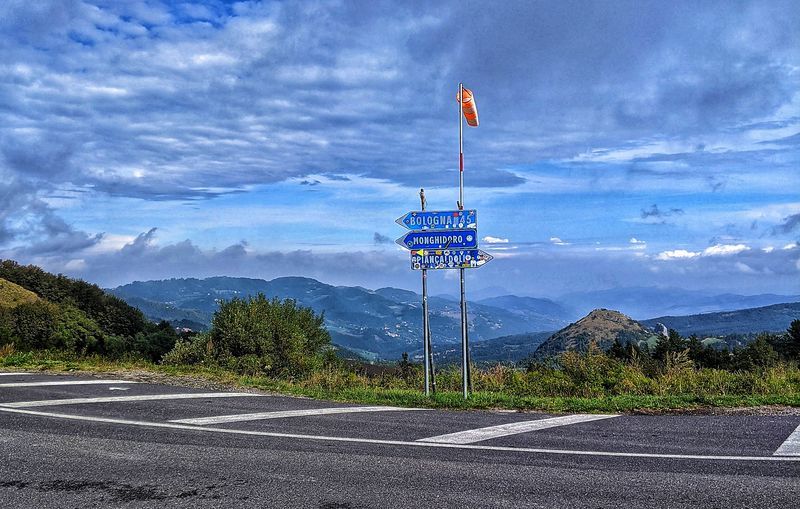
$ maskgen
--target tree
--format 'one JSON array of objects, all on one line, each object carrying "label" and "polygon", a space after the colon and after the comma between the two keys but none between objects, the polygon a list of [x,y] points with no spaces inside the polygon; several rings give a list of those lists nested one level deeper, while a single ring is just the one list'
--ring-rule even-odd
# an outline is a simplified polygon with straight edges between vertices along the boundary
[{"label": "tree", "polygon": [[658,341],[653,350],[652,355],[656,360],[664,361],[667,353],[677,352],[686,350],[688,346],[687,342],[686,342],[675,329],[669,329],[667,337],[661,337]]},{"label": "tree", "polygon": [[607,352],[611,357],[621,360],[627,360],[628,356],[626,352],[624,347],[618,337],[616,337],[614,342],[610,348]]},{"label": "tree", "polygon": [[413,375],[413,364],[409,360],[409,356],[407,352],[403,352],[401,359],[398,363],[398,367],[400,372],[400,375],[406,382],[410,381]]},{"label": "tree", "polygon": [[734,352],[733,361],[733,367],[742,370],[754,370],[768,368],[777,364],[779,357],[777,353],[770,344],[767,335],[761,333],[756,340],[750,343],[745,347]]},{"label": "tree", "polygon": [[131,350],[154,362],[160,360],[168,352],[173,349],[178,339],[178,335],[169,322],[162,320],[159,324],[155,324],[148,327],[148,332],[140,332],[135,336],[131,346]]},{"label": "tree", "polygon": [[787,330],[787,357],[797,360],[800,360],[800,319],[796,319],[791,322],[790,326]]},{"label": "tree", "polygon": [[689,358],[699,367],[704,368],[723,369],[728,367],[730,355],[727,349],[723,350],[719,350],[709,345],[704,345],[694,333],[688,339],[687,343]]}]

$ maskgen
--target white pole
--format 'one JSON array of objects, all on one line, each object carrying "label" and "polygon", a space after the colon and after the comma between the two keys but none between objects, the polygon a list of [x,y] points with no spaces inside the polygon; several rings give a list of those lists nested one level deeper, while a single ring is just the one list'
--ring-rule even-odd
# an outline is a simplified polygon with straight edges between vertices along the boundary
[{"label": "white pole", "polygon": [[[460,290],[461,322],[462,356],[462,386],[464,399],[468,398],[469,385],[468,384],[468,373],[469,369],[467,329],[467,311],[465,293],[465,269],[460,268]],[[458,204],[459,210],[464,210],[464,166],[463,143],[463,115],[462,111],[464,83],[460,83],[459,86],[458,107],[459,129],[459,199]]]}]

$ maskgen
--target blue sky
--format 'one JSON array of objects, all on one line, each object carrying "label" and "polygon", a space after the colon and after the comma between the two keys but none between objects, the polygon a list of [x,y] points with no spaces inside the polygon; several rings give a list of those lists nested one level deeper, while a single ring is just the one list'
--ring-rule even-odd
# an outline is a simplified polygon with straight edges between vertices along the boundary
[{"label": "blue sky", "polygon": [[[111,287],[134,280],[225,275],[267,278],[299,274],[335,284],[418,288],[418,276],[393,240],[403,233],[393,220],[418,206],[417,190],[424,186],[431,209],[450,209],[457,200],[457,88],[460,80],[474,91],[482,125],[465,131],[466,206],[477,209],[481,245],[497,259],[469,274],[469,289],[500,287],[516,294],[554,296],[568,292],[630,286],[666,286],[743,294],[800,292],[800,4],[794,1],[722,2],[478,2],[296,2],[8,1],[0,4],[0,255]],[[442,270],[431,276],[432,290],[453,293],[457,274]]]}]

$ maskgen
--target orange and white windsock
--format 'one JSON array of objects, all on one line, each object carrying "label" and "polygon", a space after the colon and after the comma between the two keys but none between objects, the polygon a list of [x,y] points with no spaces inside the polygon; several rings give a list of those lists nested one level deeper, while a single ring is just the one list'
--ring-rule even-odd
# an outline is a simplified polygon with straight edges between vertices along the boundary
[{"label": "orange and white windsock", "polygon": [[463,98],[459,97],[458,92],[456,98],[461,104],[461,108],[468,125],[472,127],[477,127],[479,124],[477,108],[473,94],[468,88],[463,88]]}]

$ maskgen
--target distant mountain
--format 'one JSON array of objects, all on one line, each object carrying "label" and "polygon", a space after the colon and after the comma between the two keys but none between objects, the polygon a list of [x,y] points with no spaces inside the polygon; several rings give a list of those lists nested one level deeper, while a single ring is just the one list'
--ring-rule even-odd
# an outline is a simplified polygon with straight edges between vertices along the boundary
[{"label": "distant mountain", "polygon": [[[553,332],[537,332],[531,333],[510,335],[478,342],[470,342],[470,349],[472,362],[478,364],[517,363],[530,357],[534,352],[547,338],[551,336]],[[455,345],[443,350],[435,349],[435,362],[441,365],[450,364],[457,364],[461,362],[461,350],[460,345]],[[417,352],[420,362],[422,358],[421,352]]]},{"label": "distant mountain", "polygon": [[657,316],[676,316],[702,313],[726,311],[766,306],[782,303],[800,301],[800,295],[785,295],[765,294],[748,296],[732,294],[718,294],[702,291],[693,291],[676,288],[638,287],[631,287],[587,292],[577,292],[563,295],[558,299],[564,306],[575,311],[579,317],[595,308],[615,309],[630,316],[642,319]]},{"label": "distant mountain", "polygon": [[549,299],[528,297],[522,297],[514,295],[504,295],[476,301],[481,304],[504,309],[523,317],[530,322],[537,324],[537,330],[554,330],[564,326],[566,322],[576,319],[580,316],[565,306]]},{"label": "distant mountain", "polygon": [[553,334],[537,348],[534,354],[534,359],[542,359],[556,356],[567,351],[574,351],[585,352],[593,340],[602,350],[608,350],[617,338],[624,344],[632,342],[654,342],[657,338],[656,334],[629,317],[619,312],[605,309],[597,309],[592,311],[585,317]]},{"label": "distant mountain", "polygon": [[[335,344],[369,359],[396,359],[404,352],[414,352],[421,346],[421,297],[414,292],[393,288],[383,288],[373,291],[359,287],[331,286],[309,278],[285,277],[269,281],[243,278],[213,277],[205,279],[173,279],[160,281],[136,282],[110,290],[115,295],[138,307],[152,320],[168,319],[174,323],[187,320],[208,325],[221,300],[264,293],[268,297],[290,298],[325,315],[325,322]],[[556,304],[522,299],[517,307],[497,307],[481,303],[468,303],[470,337],[474,344],[480,341],[506,335],[556,329],[569,322]],[[436,344],[445,345],[460,343],[460,314],[458,302],[438,297],[429,297],[432,336]],[[548,306],[560,314],[552,317],[545,312]]]},{"label": "distant mountain", "polygon": [[793,302],[733,311],[698,314],[686,316],[665,316],[641,321],[643,325],[652,326],[660,322],[684,336],[695,334],[699,336],[715,336],[748,332],[781,332],[786,331],[793,320],[800,319],[800,302]]}]

